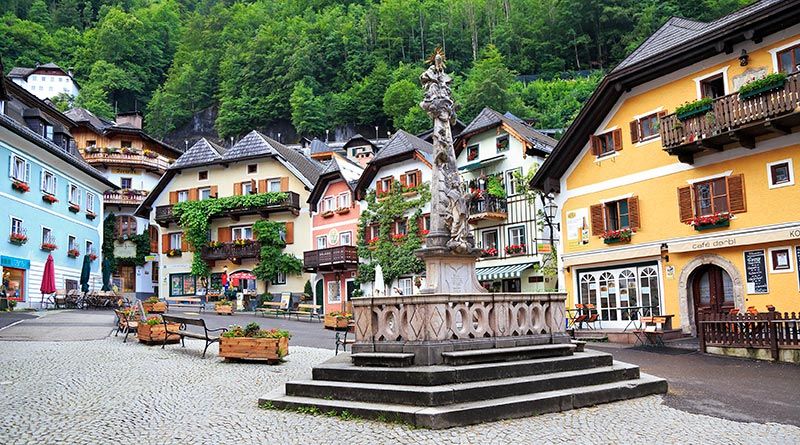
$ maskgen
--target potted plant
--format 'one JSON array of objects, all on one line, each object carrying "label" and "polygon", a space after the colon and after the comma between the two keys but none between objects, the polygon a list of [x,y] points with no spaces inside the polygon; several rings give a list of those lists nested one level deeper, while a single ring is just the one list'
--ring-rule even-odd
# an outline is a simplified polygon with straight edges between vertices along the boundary
[{"label": "potted plant", "polygon": [[50,252],[56,250],[57,248],[56,244],[48,242],[43,242],[41,245],[41,250]]},{"label": "potted plant", "polygon": [[231,301],[225,299],[215,302],[215,312],[219,315],[232,315],[234,311],[233,306]]},{"label": "potted plant", "polygon": [[490,176],[487,181],[487,194],[492,197],[499,198],[505,198],[506,196],[505,188],[504,188],[502,180],[497,176]]},{"label": "potted plant", "polygon": [[[166,329],[160,316],[154,315],[148,317],[145,321],[138,324],[137,331],[138,341],[146,344],[163,344],[166,336]],[[176,334],[170,334],[167,339],[167,343],[176,343],[180,340],[180,336]],[[181,326],[176,323],[170,323],[169,326],[171,330],[178,330]]]},{"label": "potted plant", "polygon": [[9,237],[9,242],[16,245],[22,245],[26,243],[28,239],[25,233],[11,233]]},{"label": "potted plant", "polygon": [[80,212],[80,207],[79,205],[74,203],[70,203],[68,209],[69,211],[73,213],[77,213]]},{"label": "potted plant", "polygon": [[775,72],[777,73],[772,73],[760,79],[753,79],[741,87],[738,92],[740,99],[746,99],[759,96],[765,93],[783,88],[787,80],[787,75],[782,72]]},{"label": "potted plant", "polygon": [[632,236],[635,232],[629,228],[625,228],[617,230],[605,230],[601,236],[605,244],[626,243],[630,241]]},{"label": "potted plant", "polygon": [[158,156],[159,155],[155,152],[151,150],[149,150],[145,149],[143,153],[145,157],[147,157],[153,159],[157,158]]},{"label": "potted plant", "polygon": [[24,193],[28,192],[30,190],[30,186],[25,182],[14,179],[15,180],[12,180],[11,188],[19,192]]},{"label": "potted plant", "polygon": [[68,257],[72,258],[76,258],[80,255],[80,251],[78,249],[72,248],[73,249],[69,249],[67,252]]},{"label": "potted plant", "polygon": [[485,249],[482,250],[481,255],[483,257],[495,257],[498,255],[498,251],[496,248],[492,247],[491,248]]},{"label": "potted plant", "polygon": [[167,257],[181,257],[182,255],[182,251],[179,249],[169,249],[167,253]]},{"label": "potted plant", "polygon": [[514,244],[506,246],[505,251],[507,255],[516,255],[525,254],[526,252],[526,245],[524,244]]},{"label": "potted plant", "polygon": [[152,296],[146,300],[142,303],[144,310],[149,313],[163,313],[167,311],[167,306],[165,302],[161,302],[156,296]]},{"label": "potted plant", "polygon": [[58,199],[53,195],[45,193],[45,194],[42,195],[42,200],[50,204],[53,204],[58,202]]},{"label": "potted plant", "polygon": [[333,329],[335,330],[348,328],[349,322],[353,319],[353,314],[348,312],[338,311],[332,311],[324,316],[324,327],[328,329]]},{"label": "potted plant", "polygon": [[724,227],[729,227],[731,217],[732,219],[733,214],[729,212],[719,212],[711,215],[699,216],[692,219],[687,224],[693,226],[695,230],[699,231]]},{"label": "potted plant", "polygon": [[264,330],[256,323],[250,323],[246,327],[232,326],[228,331],[223,333],[220,338],[219,355],[227,359],[252,359],[272,361],[279,361],[288,354],[288,340],[292,337],[288,331],[276,329]]},{"label": "potted plant", "polygon": [[98,256],[96,254],[92,253],[90,253],[89,256],[90,260],[93,261],[97,260]]},{"label": "potted plant", "polygon": [[367,241],[368,247],[371,251],[372,250],[376,249],[379,241],[379,237],[375,237],[373,238],[372,238]]},{"label": "potted plant", "polygon": [[707,113],[713,108],[713,99],[709,98],[705,98],[697,100],[691,102],[687,102],[675,109],[675,114],[679,120],[684,121],[692,117]]}]

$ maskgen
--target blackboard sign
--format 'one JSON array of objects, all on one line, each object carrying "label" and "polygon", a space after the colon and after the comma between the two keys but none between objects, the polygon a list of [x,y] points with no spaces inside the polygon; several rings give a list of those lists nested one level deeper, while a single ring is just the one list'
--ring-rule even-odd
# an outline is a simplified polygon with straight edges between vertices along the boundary
[{"label": "blackboard sign", "polygon": [[800,285],[800,246],[796,246],[795,248],[796,252],[796,263],[797,269],[798,279],[799,287]]},{"label": "blackboard sign", "polygon": [[747,294],[764,294],[769,292],[768,288],[766,259],[765,250],[744,251],[744,257],[746,277]]}]

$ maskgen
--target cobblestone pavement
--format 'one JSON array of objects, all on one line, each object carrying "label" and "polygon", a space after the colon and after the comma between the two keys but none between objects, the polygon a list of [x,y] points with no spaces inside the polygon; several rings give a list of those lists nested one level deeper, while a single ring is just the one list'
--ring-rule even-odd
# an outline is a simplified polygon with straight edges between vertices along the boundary
[{"label": "cobblestone pavement", "polygon": [[76,342],[0,342],[0,444],[92,444],[113,442],[151,444],[240,444],[263,443],[298,444],[331,443],[364,444],[418,444],[647,443],[800,443],[800,428],[789,425],[742,423],[688,413],[664,406],[656,396],[569,412],[440,431],[412,429],[405,426],[258,409],[256,399],[288,381],[310,375],[310,367],[334,355],[329,350],[291,346],[287,362],[279,366],[245,363],[224,363],[216,355],[216,347],[205,360],[200,358],[203,342],[187,340],[187,349],[172,344],[165,350],[134,343],[123,344],[120,336],[100,340]]}]

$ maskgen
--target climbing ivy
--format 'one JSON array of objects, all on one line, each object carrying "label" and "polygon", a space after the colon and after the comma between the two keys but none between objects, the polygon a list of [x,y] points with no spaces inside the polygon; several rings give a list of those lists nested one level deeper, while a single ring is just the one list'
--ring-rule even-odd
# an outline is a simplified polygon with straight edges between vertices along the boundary
[{"label": "climbing ivy", "polygon": [[[109,261],[111,271],[116,273],[118,265],[130,265],[141,266],[146,263],[145,258],[150,252],[150,238],[149,233],[145,232],[144,233],[130,236],[125,239],[119,239],[115,238],[116,230],[116,215],[111,213],[104,219],[104,224],[103,241],[101,249],[103,258]],[[132,241],[136,247],[136,253],[135,257],[123,257],[117,258],[114,253],[115,241]]]},{"label": "climbing ivy", "polygon": [[111,272],[116,272],[117,264],[114,254],[114,244],[115,240],[114,236],[116,227],[116,216],[112,212],[104,219],[103,236],[103,242],[101,248],[103,260],[108,260]]},{"label": "climbing ivy", "polygon": [[278,273],[283,273],[288,276],[291,275],[299,275],[302,271],[303,264],[301,260],[293,255],[281,251],[286,247],[285,236],[285,223],[265,220],[259,220],[254,224],[253,229],[255,235],[260,244],[259,262],[253,270],[254,275],[259,279],[265,281],[268,289],[269,285],[275,278]]},{"label": "climbing ivy", "polygon": [[[283,192],[271,192],[266,193],[247,195],[241,195],[195,201],[180,202],[174,206],[173,211],[183,229],[185,239],[192,248],[196,252],[208,242],[209,221],[211,217],[236,208],[260,207],[277,203],[286,199],[288,195]],[[193,256],[191,274],[196,277],[207,277],[210,273],[210,269],[207,263],[198,254]]]},{"label": "climbing ivy", "polygon": [[[399,181],[395,181],[392,191],[378,199],[374,190],[370,190],[366,197],[367,207],[359,218],[358,227],[359,233],[366,236],[359,236],[358,247],[359,257],[369,260],[359,264],[355,286],[374,281],[376,263],[381,265],[385,282],[390,283],[401,276],[422,273],[425,269],[425,263],[414,254],[422,245],[422,236],[419,222],[422,217],[422,207],[430,201],[430,193],[428,184],[422,184],[416,190],[418,194],[415,198],[411,199],[403,195],[403,190]],[[407,223],[407,235],[400,237],[392,237],[392,228],[396,221],[408,217],[408,213],[412,214]],[[366,239],[367,227],[372,224],[379,224],[379,235],[377,240]],[[359,296],[360,292],[357,288],[356,295]]]}]

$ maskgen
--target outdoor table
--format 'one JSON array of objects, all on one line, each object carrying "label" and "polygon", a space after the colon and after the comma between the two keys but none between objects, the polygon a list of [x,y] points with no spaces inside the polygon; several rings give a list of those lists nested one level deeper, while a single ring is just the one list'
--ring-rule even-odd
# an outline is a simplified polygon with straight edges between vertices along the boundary
[{"label": "outdoor table", "polygon": [[[621,311],[627,312],[629,321],[623,330],[623,332],[627,331],[629,327],[633,326],[636,330],[641,328],[641,322],[637,327],[635,323],[643,316],[653,316],[653,309],[659,306],[628,306],[630,307],[620,308]],[[665,325],[664,329],[671,329],[671,321],[672,315],[658,315],[660,316],[667,317],[667,322]]]}]

